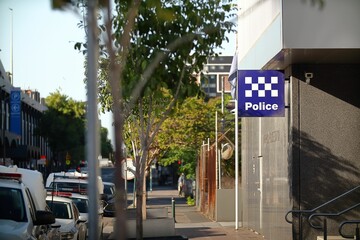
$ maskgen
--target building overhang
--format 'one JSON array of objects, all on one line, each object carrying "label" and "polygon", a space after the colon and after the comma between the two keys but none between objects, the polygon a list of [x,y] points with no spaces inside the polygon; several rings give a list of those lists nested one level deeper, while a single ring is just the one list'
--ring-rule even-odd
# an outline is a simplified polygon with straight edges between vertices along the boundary
[{"label": "building overhang", "polygon": [[263,69],[283,70],[290,65],[299,64],[360,64],[360,49],[283,49],[269,61],[265,65]]}]

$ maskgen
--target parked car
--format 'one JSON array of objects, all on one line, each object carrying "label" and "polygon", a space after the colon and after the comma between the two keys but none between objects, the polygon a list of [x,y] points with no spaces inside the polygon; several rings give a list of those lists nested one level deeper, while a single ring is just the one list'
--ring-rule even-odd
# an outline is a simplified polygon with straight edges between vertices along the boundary
[{"label": "parked car", "polygon": [[21,168],[0,166],[0,239],[27,239],[31,240],[36,239],[59,239],[57,233],[57,229],[51,227],[51,224],[55,223],[54,215],[48,209],[45,201],[46,193],[44,188],[42,175],[40,172]]},{"label": "parked car", "polygon": [[86,222],[87,220],[80,216],[80,213],[74,202],[68,198],[56,196],[47,196],[46,201],[54,216],[57,224],[61,225],[59,229],[62,240],[86,240]]},{"label": "parked car", "polygon": [[115,188],[115,184],[111,182],[103,182],[104,186],[104,205],[105,203],[104,210],[104,216],[109,217],[114,217],[115,215],[115,196],[116,192]]},{"label": "parked car", "polygon": [[[61,191],[56,192],[48,191],[48,195],[50,196],[52,195],[61,197],[65,197],[71,199],[78,209],[80,214],[81,219],[85,221],[86,227],[86,235],[88,238],[88,224],[89,204],[89,199],[87,195],[78,193],[70,192],[66,192],[59,190]],[[103,237],[103,229],[104,225],[103,218],[103,205],[102,201],[101,201],[98,208],[99,219],[98,224],[98,231],[99,235],[97,239],[102,239]]]},{"label": "parked car", "polygon": [[[46,181],[46,188],[49,189],[57,190],[58,189],[62,189],[71,192],[82,192],[86,193],[88,186],[88,174],[81,173],[74,171],[76,172],[60,172],[50,173]],[[104,190],[104,185],[101,177],[99,175],[98,177],[98,190],[100,195],[102,195]]]}]

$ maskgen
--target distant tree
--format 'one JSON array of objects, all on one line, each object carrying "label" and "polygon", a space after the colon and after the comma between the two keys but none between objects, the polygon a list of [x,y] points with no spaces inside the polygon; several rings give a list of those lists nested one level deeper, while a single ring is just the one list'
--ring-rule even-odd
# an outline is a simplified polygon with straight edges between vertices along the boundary
[{"label": "distant tree", "polygon": [[201,98],[193,97],[185,100],[182,104],[178,104],[174,110],[174,114],[167,118],[161,127],[157,139],[159,144],[166,154],[159,159],[159,162],[164,165],[169,165],[181,161],[179,168],[182,172],[185,172],[188,178],[194,177],[195,175],[196,164],[199,151],[202,144],[208,138],[214,139],[215,134],[214,130],[215,126],[215,113],[221,104],[221,99],[211,99],[207,102]]},{"label": "distant tree", "polygon": [[101,153],[102,157],[107,158],[109,158],[111,161],[112,159],[113,151],[113,147],[110,140],[108,138],[108,129],[103,127],[101,127],[100,132],[100,137],[101,149]]},{"label": "distant tree", "polygon": [[[55,161],[60,164],[65,168],[65,161],[66,155],[70,156],[70,166],[76,166],[81,160],[85,159],[84,156],[85,134],[84,136],[85,128],[85,103],[76,101],[61,93],[57,90],[49,95],[45,100],[45,103],[48,108],[39,119],[39,123],[35,133],[47,139],[50,148],[53,152],[55,157]],[[52,167],[52,160],[51,158],[49,166]]]},{"label": "distant tree", "polygon": [[[35,130],[35,134],[39,135],[47,139],[50,148],[54,154],[56,162],[62,164],[62,169],[66,169],[65,164],[66,155],[70,155],[70,164],[66,167],[76,167],[81,161],[85,159],[85,122],[86,106],[85,102],[80,101],[76,101],[61,93],[57,90],[45,99],[45,103],[48,108],[40,118],[38,126]],[[102,156],[109,157],[113,152],[112,146],[110,141],[108,138],[108,129],[101,127],[101,152]],[[53,163],[53,159],[49,159],[50,161],[49,167],[52,167]]]}]

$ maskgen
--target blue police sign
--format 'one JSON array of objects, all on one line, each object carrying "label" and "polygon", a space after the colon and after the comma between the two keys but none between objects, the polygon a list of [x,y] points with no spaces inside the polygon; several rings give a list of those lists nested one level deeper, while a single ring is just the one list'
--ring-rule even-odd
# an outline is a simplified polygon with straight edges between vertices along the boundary
[{"label": "blue police sign", "polygon": [[285,115],[284,92],[284,76],[281,72],[273,70],[238,70],[238,113],[239,117],[282,117]]},{"label": "blue police sign", "polygon": [[21,135],[22,131],[21,126],[21,89],[19,88],[14,88],[11,90],[10,97],[10,131],[16,134]]}]

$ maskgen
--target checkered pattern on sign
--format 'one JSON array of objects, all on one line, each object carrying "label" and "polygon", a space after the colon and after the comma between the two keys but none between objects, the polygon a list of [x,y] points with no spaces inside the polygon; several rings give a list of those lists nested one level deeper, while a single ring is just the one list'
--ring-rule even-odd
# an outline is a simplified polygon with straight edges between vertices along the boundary
[{"label": "checkered pattern on sign", "polygon": [[278,97],[278,90],[274,89],[272,89],[272,85],[274,84],[278,84],[278,77],[275,76],[270,78],[270,83],[267,83],[265,77],[259,77],[257,78],[257,82],[253,82],[253,78],[251,77],[245,77],[245,84],[249,84],[251,85],[251,89],[249,90],[245,90],[245,97],[249,97],[250,98],[257,94],[257,97],[265,97],[266,95],[266,91],[272,97]]}]

